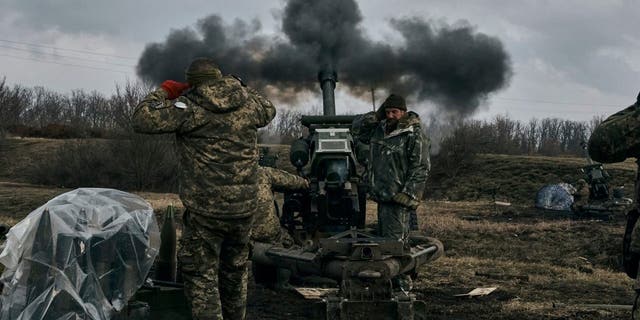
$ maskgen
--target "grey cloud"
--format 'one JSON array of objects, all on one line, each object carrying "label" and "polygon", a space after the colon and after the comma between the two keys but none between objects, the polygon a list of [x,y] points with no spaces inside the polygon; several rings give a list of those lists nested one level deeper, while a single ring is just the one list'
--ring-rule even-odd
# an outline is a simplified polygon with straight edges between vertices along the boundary
[{"label": "grey cloud", "polygon": [[563,5],[553,5],[549,3],[528,4],[529,8],[520,6],[520,13],[513,12],[509,19],[536,31],[537,35],[522,45],[526,46],[531,55],[544,60],[568,76],[568,80],[596,88],[602,91],[620,94],[628,93],[633,86],[640,90],[640,78],[635,70],[623,58],[611,56],[600,56],[599,51],[603,48],[622,48],[637,47],[640,40],[640,22],[637,2],[631,1],[573,1]]},{"label": "grey cloud", "polygon": [[103,34],[141,41],[147,41],[151,39],[160,38],[171,28],[191,23],[195,12],[202,15],[208,12],[222,12],[232,17],[244,15],[250,12],[258,13],[266,12],[280,1],[278,0],[266,0],[255,2],[242,1],[206,0],[172,1],[160,0],[115,0],[103,1],[81,0],[3,0],[3,11],[13,13],[18,17],[14,27],[31,29],[37,31],[56,29],[63,33],[72,34],[80,34],[85,33],[98,35]]}]

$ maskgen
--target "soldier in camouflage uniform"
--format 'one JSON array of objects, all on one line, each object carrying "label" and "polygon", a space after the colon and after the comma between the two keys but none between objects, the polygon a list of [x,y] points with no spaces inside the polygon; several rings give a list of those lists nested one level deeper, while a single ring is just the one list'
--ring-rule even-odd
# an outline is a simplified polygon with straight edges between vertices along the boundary
[{"label": "soldier in camouflage uniform", "polygon": [[245,319],[247,280],[247,264],[250,228],[257,205],[256,195],[258,191],[257,178],[258,168],[257,129],[266,125],[274,118],[276,111],[272,103],[253,90],[246,87],[235,77],[223,75],[211,59],[200,58],[193,61],[186,72],[187,84],[169,80],[162,83],[161,88],[150,93],[138,105],[133,116],[134,130],[144,133],[175,133],[181,166],[179,174],[180,196],[187,211],[184,216],[184,228],[179,255],[187,298],[191,304],[193,319]]},{"label": "soldier in camouflage uniform", "polygon": [[[288,232],[288,231],[281,227],[279,218],[276,211],[276,205],[274,195],[274,191],[305,189],[309,187],[308,181],[301,177],[272,167],[266,166],[261,164],[258,171],[258,208],[256,212],[254,223],[251,233],[251,241],[258,242],[268,243],[286,248],[290,248],[295,245],[295,241]],[[285,290],[291,289],[289,282],[291,275],[290,269],[282,268],[276,268],[276,280],[274,289]]]},{"label": "soldier in camouflage uniform", "polygon": [[[640,169],[640,95],[639,93],[636,103],[604,120],[593,132],[590,138],[588,147],[589,155],[593,160],[604,163],[622,162],[627,158],[636,158]],[[634,209],[627,214],[627,230],[625,234],[624,253],[625,269],[630,276],[636,279],[635,289],[637,293],[633,311],[632,319],[640,319],[640,310],[639,306],[640,298],[640,279],[637,275],[637,271],[631,273],[628,268],[627,262],[637,268],[638,257],[640,256],[640,223],[636,223],[638,215],[638,202],[640,198],[640,172],[637,172],[634,199]]]},{"label": "soldier in camouflage uniform", "polygon": [[590,194],[589,185],[584,179],[580,179],[576,182],[575,187],[576,190],[573,195],[574,199],[572,206],[571,204],[571,209],[575,212],[581,212],[581,210],[585,208],[588,204]]},{"label": "soldier in camouflage uniform", "polygon": [[378,204],[378,231],[381,236],[401,240],[407,243],[409,232],[409,221],[411,212],[417,208],[422,196],[430,167],[429,151],[430,147],[429,141],[422,129],[419,115],[407,110],[404,98],[392,93],[384,102],[376,112],[371,112],[355,118],[352,128],[358,142],[369,145],[368,170],[369,191],[371,196]]},{"label": "soldier in camouflage uniform", "polygon": [[266,166],[260,166],[258,172],[258,206],[251,235],[251,241],[279,244],[286,248],[290,247],[294,244],[293,240],[289,234],[281,228],[274,201],[274,197],[273,190],[288,190],[305,189],[309,187],[308,181],[302,177],[274,168]]}]

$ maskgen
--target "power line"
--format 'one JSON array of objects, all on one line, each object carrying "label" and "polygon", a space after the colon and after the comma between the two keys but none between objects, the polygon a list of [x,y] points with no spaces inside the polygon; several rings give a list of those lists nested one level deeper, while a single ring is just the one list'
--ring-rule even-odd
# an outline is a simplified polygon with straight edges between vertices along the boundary
[{"label": "power line", "polygon": [[66,51],[81,53],[99,56],[112,57],[123,59],[133,60],[137,60],[137,58],[125,56],[114,55],[85,50],[71,49],[43,45],[25,42],[16,41],[3,39],[0,39],[0,42],[10,43],[17,44],[26,45],[30,46],[50,49]]},{"label": "power line", "polygon": [[37,62],[54,64],[66,66],[76,67],[90,69],[106,71],[119,73],[123,74],[128,75],[131,73],[124,71],[118,70],[105,68],[95,67],[83,65],[73,64],[67,63],[63,63],[52,61],[41,60],[33,58],[28,58],[9,55],[0,53],[0,56],[12,58],[22,60],[34,61]]},{"label": "power line", "polygon": [[[42,53],[44,54],[55,57],[62,58],[66,58],[85,61],[90,62],[94,62],[107,64],[126,67],[135,68],[135,66],[111,62],[85,58],[63,55],[55,53]],[[0,44],[0,48],[3,48],[15,50],[26,52],[33,53],[33,50],[21,48],[10,46]]]},{"label": "power line", "polygon": [[529,99],[513,98],[507,98],[495,97],[492,99],[501,100],[514,101],[527,102],[547,104],[564,105],[579,106],[583,106],[606,107],[611,107],[620,108],[620,105],[612,105],[596,104],[580,103],[566,102],[562,102],[542,100]]}]

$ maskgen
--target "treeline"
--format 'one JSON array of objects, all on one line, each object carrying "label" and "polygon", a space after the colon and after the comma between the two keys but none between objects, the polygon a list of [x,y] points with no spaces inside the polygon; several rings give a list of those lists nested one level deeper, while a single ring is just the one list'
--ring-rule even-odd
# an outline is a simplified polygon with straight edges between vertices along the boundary
[{"label": "treeline", "polygon": [[[121,86],[117,85],[113,94],[108,96],[96,91],[75,90],[68,94],[63,94],[41,87],[30,88],[19,85],[9,86],[3,77],[0,81],[0,140],[6,135],[21,137],[40,137],[65,139],[63,145],[50,154],[41,154],[34,158],[27,172],[23,172],[24,178],[32,183],[70,187],[95,186],[132,190],[144,190],[166,192],[176,192],[178,188],[177,177],[179,162],[175,150],[175,135],[146,135],[133,132],[131,118],[136,106],[151,89],[139,83],[129,82]],[[260,142],[273,143],[287,143],[301,135],[303,128],[299,121],[300,112],[279,109],[278,115],[267,128],[261,131]],[[0,152],[6,152],[4,144],[0,141]],[[102,139],[87,139],[83,138],[106,138]]]},{"label": "treeline", "polygon": [[436,148],[441,147],[447,151],[452,148],[457,149],[464,148],[464,152],[522,155],[567,156],[580,156],[584,155],[583,143],[587,141],[596,126],[603,121],[603,117],[595,117],[590,121],[577,121],[554,118],[532,119],[527,122],[523,122],[501,115],[489,120],[473,120],[469,119],[443,125],[431,121],[432,126],[428,126],[428,130],[434,137],[442,137],[436,140]]},{"label": "treeline", "polygon": [[96,91],[88,92],[81,90],[75,90],[68,94],[63,94],[41,87],[28,88],[20,85],[8,86],[4,77],[0,82],[0,131],[19,136],[24,136],[56,138],[113,137],[130,131],[130,118],[135,107],[140,100],[149,91],[142,84],[129,82],[122,86],[116,84],[115,93],[110,96],[106,96]]},{"label": "treeline", "polygon": [[[18,85],[9,87],[3,78],[0,82],[0,130],[17,136],[29,136],[55,138],[112,137],[125,136],[131,132],[130,119],[136,105],[151,89],[140,84],[129,82],[123,85],[116,85],[115,91],[110,97],[96,91],[73,90],[70,94],[63,94],[41,87],[30,88]],[[433,118],[427,121],[426,126],[437,154],[439,146],[452,143],[465,145],[465,149],[483,153],[541,155],[551,156],[566,155],[582,155],[581,143],[588,138],[593,129],[603,118],[598,118],[585,122],[554,118],[534,119],[524,122],[511,119],[507,116],[498,116],[491,120],[468,120],[445,121]],[[301,111],[280,109],[276,118],[272,123],[261,132],[261,142],[274,143],[287,143],[301,135],[304,129],[299,120],[302,115]],[[319,113],[319,108],[314,108],[313,114]]]},{"label": "treeline", "polygon": [[[107,96],[95,91],[74,90],[69,94],[62,94],[40,87],[30,88],[18,85],[9,87],[3,78],[0,82],[0,138],[7,133],[14,136],[60,138],[110,138],[106,139],[67,139],[64,146],[51,156],[36,158],[28,179],[36,183],[62,185],[67,187],[94,186],[113,187],[123,189],[148,190],[170,192],[177,191],[177,180],[178,160],[175,154],[175,137],[171,135],[141,135],[133,132],[130,120],[135,107],[150,89],[138,83],[128,83],[117,87],[112,95]],[[583,156],[582,142],[586,140],[602,118],[583,122],[553,118],[535,119],[525,122],[514,120],[506,116],[498,116],[490,120],[468,120],[446,121],[437,118],[423,119],[432,142],[433,178],[440,176],[453,177],[479,153],[490,153],[520,155],[572,156]],[[303,135],[304,129],[299,120],[303,112],[289,109],[279,109],[276,118],[261,132],[259,143],[286,144]],[[321,108],[317,107],[308,113],[319,114]]]},{"label": "treeline", "polygon": [[497,116],[491,120],[466,120],[444,123],[432,119],[427,129],[434,138],[433,145],[431,180],[437,183],[456,177],[464,169],[472,166],[476,155],[480,153],[494,154],[559,156],[577,156],[581,157],[585,155],[583,145],[603,118],[597,116],[590,121],[582,121],[564,120],[556,118],[533,119],[526,122],[514,120],[506,116]]},{"label": "treeline", "polygon": [[[171,135],[146,135],[133,133],[131,118],[136,106],[150,89],[139,83],[128,82],[122,86],[117,85],[112,96],[106,96],[96,91],[90,92],[75,90],[68,94],[61,94],[42,87],[30,88],[18,85],[9,87],[3,78],[0,82],[0,137],[4,134],[23,137],[65,138],[64,143],[52,153],[40,154],[34,157],[28,171],[23,173],[28,182],[67,187],[99,186],[130,190],[177,191],[177,175],[178,161],[175,151],[175,137]],[[84,138],[109,138],[107,139],[82,139]]]},{"label": "treeline", "polygon": [[[70,94],[62,94],[43,87],[28,87],[17,85],[11,87],[6,84],[6,78],[1,78],[0,83],[0,135],[7,134],[24,137],[67,138],[125,138],[131,135],[132,131],[130,119],[136,106],[140,101],[151,89],[140,83],[127,82],[123,85],[116,85],[114,94],[108,96],[96,91],[73,90]],[[280,109],[276,117],[266,128],[261,131],[261,142],[276,143],[288,143],[302,134],[303,128],[299,120],[302,114],[294,110]],[[315,108],[312,112],[317,113],[319,109]]]}]

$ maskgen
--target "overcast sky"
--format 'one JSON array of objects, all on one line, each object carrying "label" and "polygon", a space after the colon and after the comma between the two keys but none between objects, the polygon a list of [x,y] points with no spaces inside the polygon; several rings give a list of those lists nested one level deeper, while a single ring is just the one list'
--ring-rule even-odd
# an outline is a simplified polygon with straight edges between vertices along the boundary
[{"label": "overcast sky", "polygon": [[[360,0],[358,4],[363,18],[361,26],[367,36],[376,41],[398,41],[399,36],[389,23],[392,18],[418,17],[451,25],[463,20],[474,27],[476,31],[499,39],[510,56],[513,74],[507,87],[493,94],[473,116],[482,119],[505,113],[516,119],[555,117],[586,121],[597,115],[608,115],[634,102],[640,87],[640,3],[633,0],[567,0],[495,1]],[[146,44],[164,42],[171,30],[194,27],[198,20],[215,13],[230,25],[236,19],[260,21],[261,33],[272,36],[282,34],[281,20],[284,0],[245,1],[191,0],[177,1],[155,0],[117,0],[105,1],[73,0],[0,0],[0,76],[6,76],[7,83],[28,86],[42,86],[65,93],[74,89],[97,90],[109,95],[117,84],[136,79],[135,66]],[[337,112],[359,112],[371,109],[371,102],[350,98],[345,90],[338,90]],[[425,112],[433,107],[425,102],[414,107]],[[319,90],[317,95],[310,104],[321,102]]]}]

